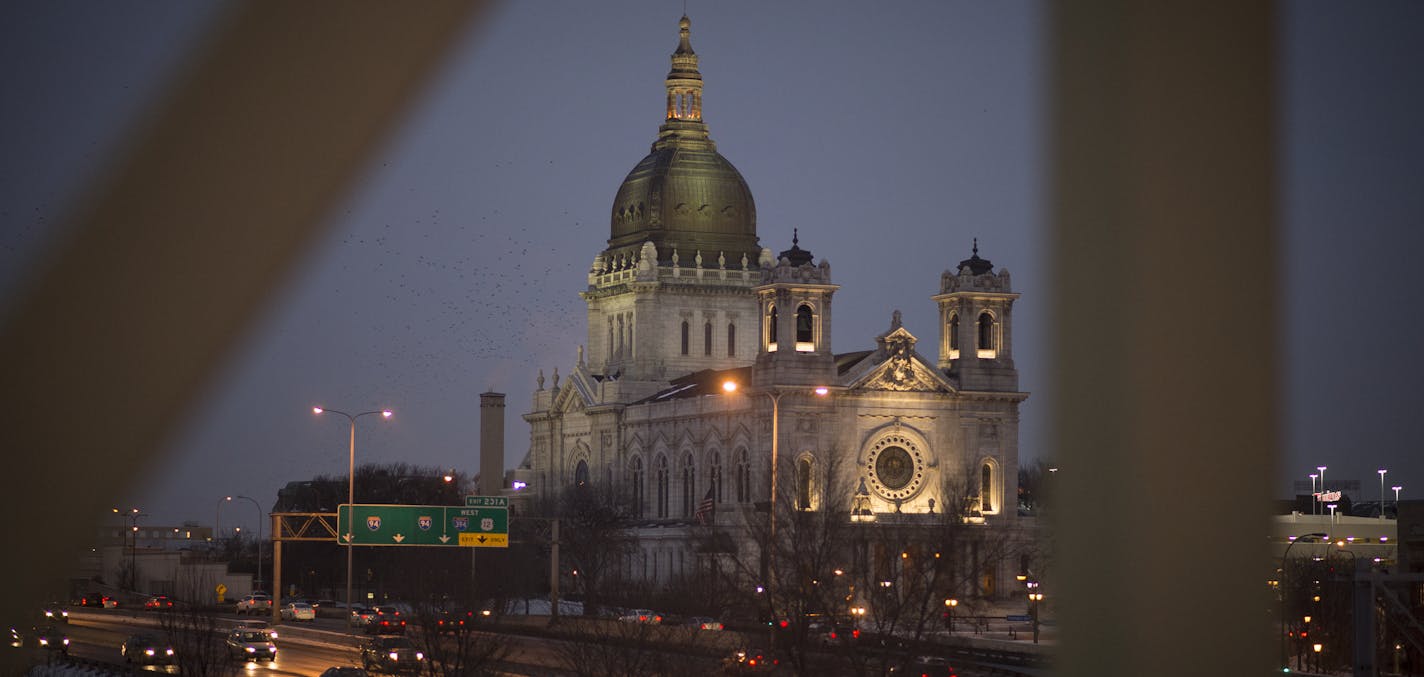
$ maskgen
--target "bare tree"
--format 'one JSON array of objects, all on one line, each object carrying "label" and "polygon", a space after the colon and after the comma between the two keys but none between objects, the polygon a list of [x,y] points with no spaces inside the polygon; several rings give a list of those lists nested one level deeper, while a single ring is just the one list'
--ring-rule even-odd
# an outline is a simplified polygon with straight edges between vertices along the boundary
[{"label": "bare tree", "polygon": [[173,647],[180,674],[197,677],[222,677],[237,674],[237,666],[229,657],[223,634],[215,611],[198,603],[215,582],[208,575],[181,575],[176,585],[180,602],[160,617],[160,626]]},{"label": "bare tree", "polygon": [[562,640],[557,646],[557,656],[564,669],[579,677],[682,677],[709,673],[715,661],[703,655],[709,650],[705,639],[685,628],[672,628],[642,623],[621,622],[608,619],[583,619],[566,627]]}]

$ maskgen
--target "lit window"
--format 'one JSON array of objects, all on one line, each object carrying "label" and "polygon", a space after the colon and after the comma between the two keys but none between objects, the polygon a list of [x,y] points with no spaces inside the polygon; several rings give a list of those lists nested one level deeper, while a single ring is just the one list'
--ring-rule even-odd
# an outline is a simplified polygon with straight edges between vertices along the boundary
[{"label": "lit window", "polygon": [[796,317],[796,352],[810,352],[815,350],[814,339],[814,318],[812,309],[809,305],[803,304],[797,308]]}]

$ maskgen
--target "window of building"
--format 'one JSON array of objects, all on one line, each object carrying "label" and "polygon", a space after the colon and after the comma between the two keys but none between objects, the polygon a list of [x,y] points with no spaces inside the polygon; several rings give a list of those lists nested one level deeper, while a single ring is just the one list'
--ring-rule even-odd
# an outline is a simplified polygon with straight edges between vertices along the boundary
[{"label": "window of building", "polygon": [[730,323],[727,326],[727,357],[734,357],[735,353],[736,333],[734,324]]},{"label": "window of building", "polygon": [[994,501],[993,491],[994,485],[994,475],[992,465],[986,462],[981,466],[980,489],[980,494],[981,512],[988,513],[996,512]]},{"label": "window of building", "polygon": [[749,466],[748,454],[746,449],[740,449],[736,456],[736,465],[735,472],[737,499],[738,503],[747,503],[751,501]]},{"label": "window of building", "polygon": [[978,357],[983,358],[994,358],[996,354],[995,337],[996,330],[994,318],[989,312],[980,313],[978,321]]},{"label": "window of building", "polygon": [[690,330],[689,323],[684,320],[681,324],[681,354],[685,356],[689,354],[689,334]]},{"label": "window of building", "polygon": [[668,517],[669,511],[669,465],[666,455],[659,455],[655,463],[656,469],[656,515],[659,519]]},{"label": "window of building", "polygon": [[587,462],[581,459],[577,463],[574,474],[574,486],[579,487],[586,486],[589,482],[589,470]]},{"label": "window of building", "polygon": [[960,346],[959,331],[959,317],[957,311],[950,314],[947,326],[949,354],[950,359],[958,359]]},{"label": "window of building", "polygon": [[796,316],[796,351],[801,352],[815,351],[814,338],[814,316],[811,307],[805,303],[797,307]]},{"label": "window of building", "polygon": [[812,509],[812,477],[813,467],[811,458],[804,457],[798,460],[796,467],[796,508],[803,511]]},{"label": "window of building", "polygon": [[685,458],[682,473],[682,505],[684,517],[691,517],[696,509],[695,472],[695,465],[693,457],[690,453]]},{"label": "window of building", "polygon": [[766,351],[773,352],[777,350],[778,344],[777,329],[778,331],[778,313],[776,307],[772,305],[767,316],[767,342]]},{"label": "window of building", "polygon": [[713,328],[711,322],[704,323],[704,355],[710,357],[712,354],[712,340]]},{"label": "window of building", "polygon": [[645,492],[645,475],[642,461],[640,457],[634,455],[629,464],[632,489],[633,514],[640,517],[644,514]]}]

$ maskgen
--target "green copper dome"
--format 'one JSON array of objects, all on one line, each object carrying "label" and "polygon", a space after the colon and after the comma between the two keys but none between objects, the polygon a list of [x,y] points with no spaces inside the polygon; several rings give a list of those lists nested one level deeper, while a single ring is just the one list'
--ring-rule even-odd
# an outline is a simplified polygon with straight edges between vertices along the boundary
[{"label": "green copper dome", "polygon": [[754,199],[743,177],[728,160],[718,153],[701,118],[702,80],[689,39],[690,23],[685,15],[680,22],[681,41],[672,58],[672,68],[667,78],[667,117],[649,154],[638,163],[622,182],[613,204],[607,254],[613,256],[637,254],[645,240],[655,243],[660,264],[670,265],[674,248],[682,262],[691,262],[698,251],[709,261],[724,255],[728,268],[740,268],[743,254],[752,265],[759,256]]}]

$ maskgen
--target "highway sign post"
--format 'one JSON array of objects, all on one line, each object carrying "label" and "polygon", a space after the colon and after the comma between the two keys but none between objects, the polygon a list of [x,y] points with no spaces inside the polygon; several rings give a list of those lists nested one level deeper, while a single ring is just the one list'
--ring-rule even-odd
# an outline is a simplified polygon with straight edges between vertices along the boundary
[{"label": "highway sign post", "polygon": [[507,499],[500,497],[466,497],[466,506],[428,506],[361,504],[343,504],[338,507],[338,540],[356,546],[397,546],[508,547],[508,514]]}]

